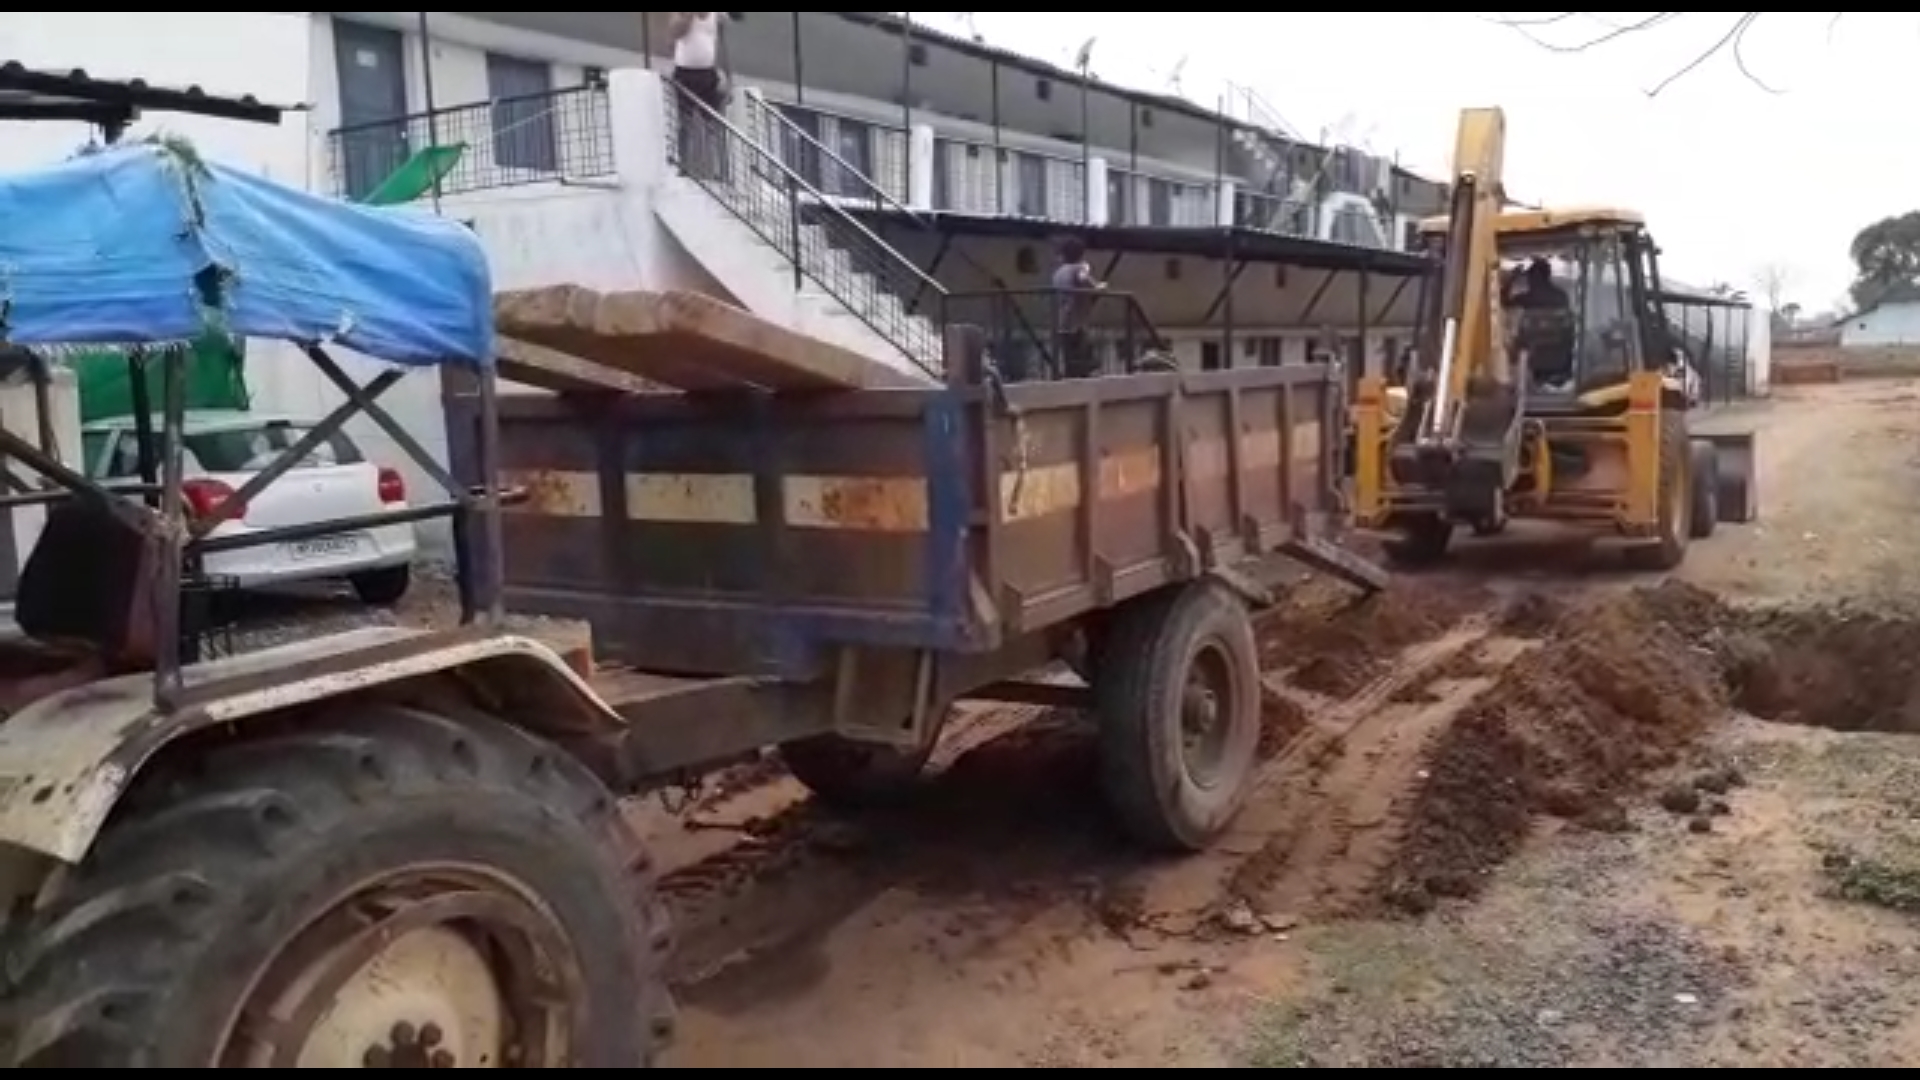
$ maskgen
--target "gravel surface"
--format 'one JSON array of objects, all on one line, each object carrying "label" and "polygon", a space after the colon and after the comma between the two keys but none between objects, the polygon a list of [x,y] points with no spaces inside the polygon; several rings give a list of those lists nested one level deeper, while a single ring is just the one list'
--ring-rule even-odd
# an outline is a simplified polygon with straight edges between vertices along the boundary
[{"label": "gravel surface", "polygon": [[270,590],[257,590],[222,598],[222,613],[228,624],[215,634],[216,653],[243,653],[370,626],[441,625],[457,620],[457,604],[450,568],[426,561],[414,566],[412,584],[404,599],[390,609],[364,605],[344,582],[319,582]]},{"label": "gravel surface", "polygon": [[1859,736],[1740,720],[1715,741],[1714,760],[1753,778],[1752,787],[1727,796],[1728,810],[1707,832],[1695,832],[1691,816],[1638,806],[1625,833],[1604,835],[1568,830],[1539,844],[1504,870],[1478,903],[1448,906],[1418,922],[1331,924],[1296,935],[1313,973],[1296,995],[1266,1005],[1243,1058],[1252,1066],[1321,1068],[1906,1067],[1920,1042],[1920,926],[1920,841],[1912,822],[1920,800],[1920,742],[1909,736]]},{"label": "gravel surface", "polygon": [[1301,1004],[1281,1010],[1260,1028],[1251,1063],[1267,1067],[1342,1068],[1550,1068],[1602,1063],[1633,1068],[1705,1065],[1690,1052],[1700,1029],[1727,1016],[1732,995],[1746,983],[1746,963],[1680,924],[1629,911],[1617,887],[1632,859],[1630,840],[1582,835],[1578,851],[1550,852],[1517,870],[1517,882],[1498,887],[1473,908],[1447,912],[1425,922],[1330,926],[1302,937],[1326,988]]}]

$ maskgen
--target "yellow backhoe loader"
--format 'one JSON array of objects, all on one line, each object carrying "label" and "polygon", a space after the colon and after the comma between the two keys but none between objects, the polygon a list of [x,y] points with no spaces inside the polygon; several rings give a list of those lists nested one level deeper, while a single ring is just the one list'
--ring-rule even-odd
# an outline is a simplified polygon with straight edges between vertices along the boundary
[{"label": "yellow backhoe loader", "polygon": [[1354,509],[1359,525],[1392,533],[1388,555],[1403,565],[1439,561],[1462,524],[1483,535],[1502,531],[1510,519],[1549,519],[1623,537],[1630,565],[1667,570],[1681,563],[1690,540],[1710,535],[1719,521],[1748,521],[1754,516],[1752,435],[1699,436],[1689,431],[1690,400],[1677,334],[1665,309],[1656,248],[1640,215],[1617,209],[1507,210],[1501,181],[1505,116],[1489,107],[1461,113],[1450,214],[1421,224],[1421,232],[1441,269],[1423,290],[1414,347],[1395,371],[1371,374],[1359,381],[1354,404]]}]

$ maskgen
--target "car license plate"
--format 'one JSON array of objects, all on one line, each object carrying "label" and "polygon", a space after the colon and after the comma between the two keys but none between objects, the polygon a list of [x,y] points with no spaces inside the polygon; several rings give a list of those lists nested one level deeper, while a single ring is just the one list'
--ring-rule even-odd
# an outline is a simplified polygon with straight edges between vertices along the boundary
[{"label": "car license plate", "polygon": [[332,557],[351,554],[356,551],[359,545],[357,537],[347,536],[336,536],[289,542],[288,547],[289,556],[296,560],[305,560]]}]

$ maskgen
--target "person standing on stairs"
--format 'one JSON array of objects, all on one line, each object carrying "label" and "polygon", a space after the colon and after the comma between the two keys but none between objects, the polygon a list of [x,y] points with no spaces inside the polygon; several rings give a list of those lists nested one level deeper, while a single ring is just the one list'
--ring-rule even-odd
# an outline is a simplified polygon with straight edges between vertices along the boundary
[{"label": "person standing on stairs", "polygon": [[[724,181],[726,163],[723,131],[718,130],[706,110],[724,117],[729,94],[726,75],[724,23],[733,13],[707,12],[671,12],[670,31],[673,42],[673,81],[685,96],[679,103],[679,146],[681,170],[692,178]],[[689,104],[688,97],[706,109]]]}]

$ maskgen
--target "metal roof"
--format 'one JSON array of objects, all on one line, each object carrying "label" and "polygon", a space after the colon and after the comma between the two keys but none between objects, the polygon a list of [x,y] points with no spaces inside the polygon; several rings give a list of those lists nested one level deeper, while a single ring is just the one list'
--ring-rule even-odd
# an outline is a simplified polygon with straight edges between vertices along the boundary
[{"label": "metal roof", "polygon": [[[1321,146],[1299,138],[1242,121],[1179,96],[1133,88],[1102,80],[1097,76],[1088,77],[1060,65],[948,32],[889,12],[835,12],[843,20],[938,43],[968,56],[1016,67],[1031,74],[1078,85],[1084,79],[1091,88],[1139,104],[1250,132],[1324,154],[1342,148]],[[1390,163],[1392,173],[1441,187],[1445,184],[1396,163]]]},{"label": "metal roof", "polygon": [[306,107],[267,104],[250,95],[235,97],[215,95],[196,85],[181,87],[154,86],[140,79],[122,80],[95,78],[82,69],[56,71],[33,68],[17,60],[0,60],[0,120],[68,120],[122,127],[146,111],[201,115],[245,122],[278,124],[284,113]]},{"label": "metal roof", "polygon": [[936,235],[944,233],[979,238],[1017,239],[1042,242],[1068,235],[1080,238],[1090,251],[1127,252],[1263,262],[1336,272],[1367,272],[1396,277],[1414,277],[1426,272],[1434,265],[1421,254],[1276,233],[1242,226],[1077,225],[1028,217],[943,211],[898,211],[891,208],[844,207],[850,215],[873,222],[910,223]]}]

